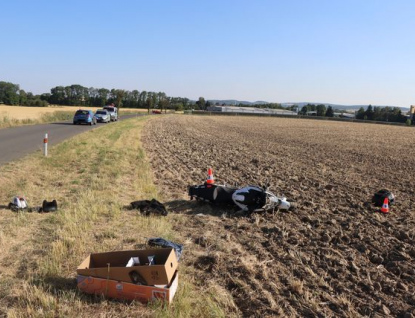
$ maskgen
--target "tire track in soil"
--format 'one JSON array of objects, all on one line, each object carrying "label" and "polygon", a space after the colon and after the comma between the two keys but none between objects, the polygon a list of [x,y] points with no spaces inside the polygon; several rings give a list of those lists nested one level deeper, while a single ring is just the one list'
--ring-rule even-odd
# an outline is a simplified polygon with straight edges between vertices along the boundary
[{"label": "tire track in soil", "polygon": [[[156,182],[171,200],[171,210],[177,213],[188,213],[187,226],[176,229],[184,236],[191,239],[194,244],[186,251],[185,264],[196,268],[201,283],[210,281],[227,289],[238,308],[236,312],[246,316],[318,316],[325,317],[379,315],[407,316],[415,314],[414,279],[415,275],[414,220],[412,201],[415,178],[411,165],[415,156],[415,150],[407,147],[406,140],[415,137],[414,130],[403,127],[394,127],[349,123],[319,122],[293,119],[205,116],[162,116],[149,121],[143,137],[143,144],[150,159],[156,178]],[[219,183],[258,184],[270,182],[272,191],[285,194],[290,201],[296,201],[299,207],[295,212],[232,217],[232,210],[189,202],[183,207],[174,207],[174,200],[188,200],[186,192],[188,185],[203,183],[208,166],[214,169],[215,181]],[[390,188],[398,198],[389,215],[381,215],[367,202],[379,188]]]}]

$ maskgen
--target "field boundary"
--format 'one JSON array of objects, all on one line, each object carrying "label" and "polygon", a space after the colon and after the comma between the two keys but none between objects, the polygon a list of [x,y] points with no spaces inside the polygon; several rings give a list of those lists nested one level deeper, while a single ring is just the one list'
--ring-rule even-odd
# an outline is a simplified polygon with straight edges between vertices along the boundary
[{"label": "field boundary", "polygon": [[327,117],[312,116],[296,115],[271,114],[261,114],[247,113],[231,112],[233,113],[202,111],[198,110],[198,111],[187,112],[184,114],[197,115],[201,115],[216,116],[214,115],[223,116],[242,116],[265,117],[271,117],[286,118],[301,119],[322,120],[346,122],[366,123],[371,124],[376,124],[397,126],[401,126],[412,127],[407,125],[406,123],[392,122],[374,121],[354,119]]}]

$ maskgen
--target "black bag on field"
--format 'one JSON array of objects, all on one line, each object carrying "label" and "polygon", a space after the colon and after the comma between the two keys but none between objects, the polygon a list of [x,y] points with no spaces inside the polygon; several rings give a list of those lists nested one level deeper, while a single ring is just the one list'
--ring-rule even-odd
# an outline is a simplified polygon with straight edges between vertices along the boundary
[{"label": "black bag on field", "polygon": [[388,198],[389,204],[389,205],[393,205],[395,202],[395,197],[389,190],[385,189],[380,189],[382,190],[377,191],[372,198],[372,202],[376,207],[380,207],[383,205],[385,197],[386,198]]},{"label": "black bag on field", "polygon": [[171,241],[161,238],[150,238],[147,243],[151,246],[157,246],[167,248],[173,248],[175,251],[177,259],[179,262],[183,249],[183,245],[181,244],[175,243]]},{"label": "black bag on field", "polygon": [[50,202],[49,202],[46,200],[44,200],[42,204],[42,212],[53,212],[57,211],[58,207],[56,199]]},{"label": "black bag on field", "polygon": [[156,214],[165,216],[169,213],[168,212],[166,208],[163,204],[158,201],[154,199],[150,200],[142,200],[131,202],[131,207],[134,209],[139,209],[141,213],[145,215]]}]

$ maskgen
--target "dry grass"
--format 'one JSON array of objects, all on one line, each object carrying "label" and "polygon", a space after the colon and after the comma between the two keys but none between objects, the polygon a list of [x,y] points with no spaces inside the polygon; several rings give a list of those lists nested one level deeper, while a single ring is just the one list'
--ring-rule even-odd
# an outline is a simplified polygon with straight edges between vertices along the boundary
[{"label": "dry grass", "polygon": [[[0,206],[0,308],[0,316],[19,317],[89,317],[93,316],[112,317],[143,316],[176,317],[216,317],[225,316],[220,303],[230,298],[217,299],[215,291],[203,293],[195,287],[191,269],[182,266],[178,292],[172,305],[167,306],[157,303],[147,306],[137,303],[123,303],[82,294],[77,290],[75,281],[77,265],[90,253],[111,250],[143,248],[148,237],[162,237],[179,242],[186,240],[173,230],[175,222],[183,222],[182,216],[170,214],[166,217],[146,217],[125,208],[131,201],[154,198],[163,201],[152,181],[152,175],[140,143],[141,130],[146,119],[142,117],[99,128],[78,136],[51,148],[47,158],[36,154],[0,167],[0,200],[4,205]],[[14,213],[6,209],[6,205],[14,195],[24,195],[30,206],[39,206],[43,200],[57,199],[59,209],[57,213],[42,214],[36,213]]]},{"label": "dry grass", "polygon": [[[0,105],[0,128],[32,124],[46,123],[55,121],[72,119],[74,113],[78,108],[89,109],[95,112],[99,107],[71,106],[60,106],[38,107],[14,106]],[[124,108],[120,110],[120,114],[130,114],[147,113],[147,109],[132,109]]]},{"label": "dry grass", "polygon": [[14,120],[23,120],[28,119],[33,120],[37,120],[41,118],[43,114],[49,114],[58,111],[72,112],[77,108],[68,106],[61,106],[39,107],[15,106],[0,105],[0,111],[1,117],[7,117]]}]

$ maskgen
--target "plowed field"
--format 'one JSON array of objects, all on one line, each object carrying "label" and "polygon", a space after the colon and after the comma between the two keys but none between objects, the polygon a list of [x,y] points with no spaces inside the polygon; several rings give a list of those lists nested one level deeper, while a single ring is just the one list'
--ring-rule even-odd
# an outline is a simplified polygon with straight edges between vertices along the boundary
[{"label": "plowed field", "polygon": [[[415,184],[415,130],[410,127],[394,127],[379,125],[309,120],[249,117],[194,116],[159,116],[149,121],[143,139],[144,146],[152,164],[157,183],[164,193],[170,213],[185,214],[185,224],[177,224],[176,229],[187,241],[181,264],[193,270],[194,281],[203,292],[216,293],[231,301],[220,303],[228,314],[238,316],[357,317],[361,316],[376,317],[388,316],[415,317],[415,215],[413,203]],[[260,185],[270,182],[273,193],[284,194],[288,200],[298,203],[296,211],[259,214],[241,217],[232,215],[232,209],[190,201],[186,194],[187,186],[203,183],[207,176],[207,167],[213,167],[215,182],[244,185],[252,184]],[[391,190],[396,198],[396,204],[390,207],[390,214],[383,214],[370,204],[371,198],[376,191],[383,188]]]}]

